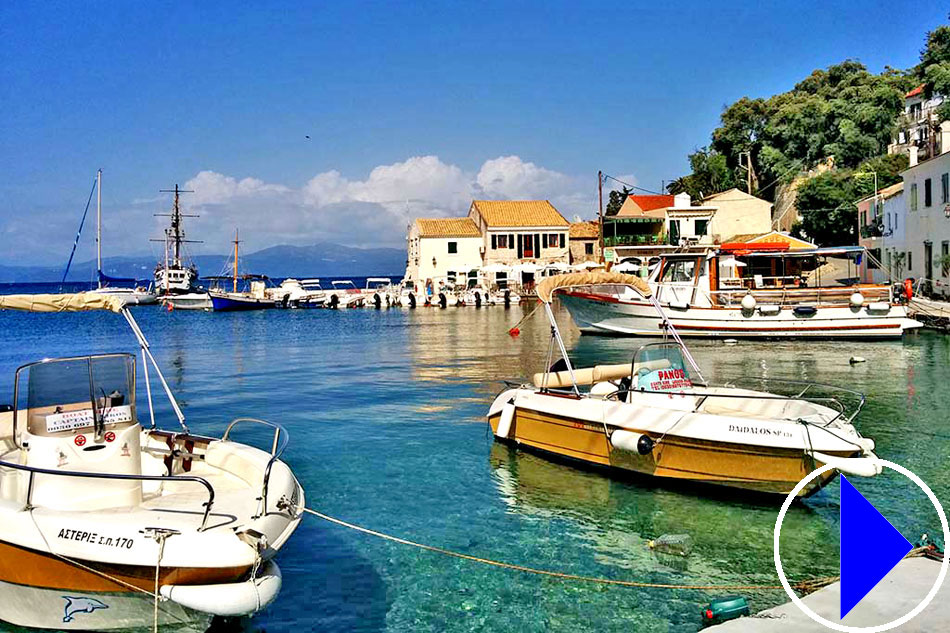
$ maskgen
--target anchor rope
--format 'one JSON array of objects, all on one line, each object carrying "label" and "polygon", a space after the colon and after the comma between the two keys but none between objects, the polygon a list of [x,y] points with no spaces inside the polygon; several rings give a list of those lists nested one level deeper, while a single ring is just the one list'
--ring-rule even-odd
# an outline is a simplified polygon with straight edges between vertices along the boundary
[{"label": "anchor rope", "polygon": [[[303,511],[333,524],[385,540],[439,554],[495,567],[537,575],[575,581],[635,588],[677,589],[711,591],[731,591],[780,590],[784,588],[781,584],[759,584],[707,585],[662,583],[602,578],[541,569],[475,556],[413,541],[381,532],[345,521],[309,508],[303,508]],[[836,576],[808,579],[791,585],[801,593],[809,593],[839,580]],[[908,556],[914,555],[913,550]]]}]

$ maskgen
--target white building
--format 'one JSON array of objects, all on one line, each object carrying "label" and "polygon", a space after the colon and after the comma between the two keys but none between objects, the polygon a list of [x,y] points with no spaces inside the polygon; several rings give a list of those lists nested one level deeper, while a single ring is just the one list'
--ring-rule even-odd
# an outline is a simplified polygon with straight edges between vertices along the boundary
[{"label": "white building", "polygon": [[[905,218],[898,212],[894,234],[889,238],[885,238],[885,247],[892,250],[891,266],[902,258],[902,277],[922,278],[931,282],[930,290],[937,295],[950,296],[950,216],[950,153],[944,153],[932,159],[911,166],[902,173],[904,183],[903,198],[906,203]],[[899,239],[902,223],[904,232],[902,245]]]},{"label": "white building", "polygon": [[712,226],[719,207],[706,205],[698,206],[691,205],[690,195],[686,193],[681,193],[674,196],[674,204],[666,209],[666,229],[670,244],[688,245],[693,244],[710,245],[714,243],[712,231]]},{"label": "white building", "polygon": [[714,243],[723,243],[732,241],[732,237],[743,234],[764,234],[772,231],[772,203],[735,188],[708,196],[703,199],[703,205],[713,205],[716,210],[712,218],[709,232]]},{"label": "white building", "polygon": [[921,161],[927,160],[950,150],[950,121],[939,121],[935,110],[945,101],[943,95],[935,94],[928,98],[924,95],[924,86],[920,85],[905,95],[904,111],[898,123],[896,137],[888,148],[890,154],[907,152],[911,148],[915,148]]},{"label": "white building", "polygon": [[404,279],[419,284],[420,290],[430,281],[436,288],[439,282],[467,276],[470,270],[479,268],[482,264],[482,250],[484,242],[478,228],[471,218],[440,218],[438,219],[416,219],[411,226],[407,240],[407,267]]}]

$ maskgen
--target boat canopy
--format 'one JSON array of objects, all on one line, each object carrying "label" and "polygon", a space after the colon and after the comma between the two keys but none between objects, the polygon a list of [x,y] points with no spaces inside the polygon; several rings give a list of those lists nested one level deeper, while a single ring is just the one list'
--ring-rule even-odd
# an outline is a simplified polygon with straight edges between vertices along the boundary
[{"label": "boat canopy", "polygon": [[749,244],[744,248],[734,248],[733,245],[723,245],[730,248],[719,248],[723,252],[728,252],[742,257],[757,256],[780,258],[800,257],[823,256],[844,256],[862,253],[867,249],[861,246],[822,247],[810,249],[806,249],[786,250],[782,251],[759,249],[761,245]]},{"label": "boat canopy", "polygon": [[545,279],[536,286],[536,291],[540,300],[545,303],[550,303],[555,290],[568,287],[590,285],[613,284],[627,285],[634,288],[645,297],[652,296],[652,291],[646,281],[636,276],[620,273],[599,271],[595,272],[572,273],[552,276]]},{"label": "boat canopy", "polygon": [[33,312],[72,312],[102,310],[106,310],[118,313],[123,310],[123,300],[117,297],[99,293],[75,293],[71,294],[26,294],[0,295],[0,309],[9,309]]}]

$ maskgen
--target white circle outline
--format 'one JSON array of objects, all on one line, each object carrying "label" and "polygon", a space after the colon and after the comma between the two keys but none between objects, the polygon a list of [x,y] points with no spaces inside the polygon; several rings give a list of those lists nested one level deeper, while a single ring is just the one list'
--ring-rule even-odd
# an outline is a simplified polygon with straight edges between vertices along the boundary
[{"label": "white circle outline", "polygon": [[[844,625],[827,620],[810,609],[793,591],[784,573],[780,558],[780,531],[785,515],[791,504],[808,483],[820,475],[834,468],[831,464],[826,464],[812,472],[799,482],[786,498],[777,517],[774,530],[773,555],[777,573],[785,591],[795,605],[814,621],[833,630],[845,633],[881,633],[902,625],[915,617],[926,608],[936,595],[945,579],[950,565],[950,556],[944,555],[939,574],[927,596],[913,609],[902,617],[884,624],[866,627]],[[910,479],[925,492],[937,511],[940,519],[943,533],[944,543],[950,542],[950,526],[942,506],[930,488],[917,475],[900,465],[883,459],[868,457],[864,458],[879,466],[893,469]]]}]

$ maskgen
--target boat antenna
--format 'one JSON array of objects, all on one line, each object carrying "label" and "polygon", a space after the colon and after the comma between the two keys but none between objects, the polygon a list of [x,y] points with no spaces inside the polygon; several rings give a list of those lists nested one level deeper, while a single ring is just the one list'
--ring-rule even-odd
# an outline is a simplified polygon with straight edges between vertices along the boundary
[{"label": "boat antenna", "polygon": [[238,277],[238,251],[240,242],[239,238],[238,227],[235,230],[235,239],[233,240],[234,248],[233,277],[233,292],[236,293],[237,291]]}]

